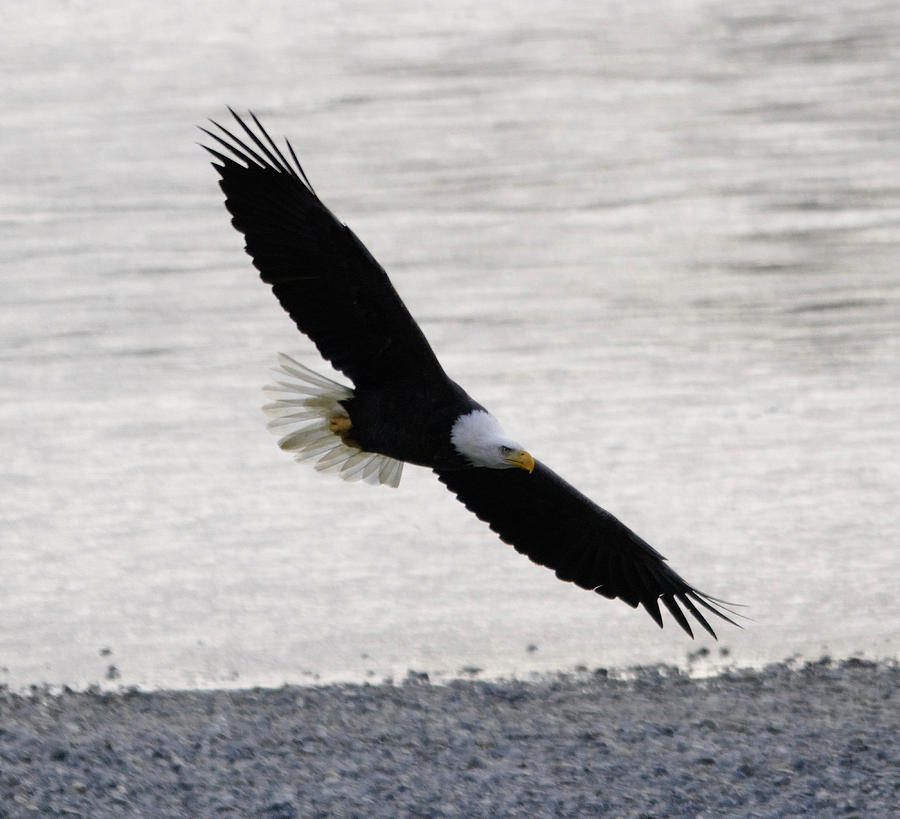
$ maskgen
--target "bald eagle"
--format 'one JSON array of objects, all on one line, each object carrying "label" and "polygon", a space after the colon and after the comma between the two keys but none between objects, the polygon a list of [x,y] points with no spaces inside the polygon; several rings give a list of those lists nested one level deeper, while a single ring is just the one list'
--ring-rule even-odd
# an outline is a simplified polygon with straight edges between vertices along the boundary
[{"label": "bald eagle", "polygon": [[241,136],[211,120],[216,131],[200,128],[217,146],[202,146],[212,154],[233,226],[245,236],[247,253],[297,327],[314,342],[322,356],[352,381],[352,388],[323,377],[283,354],[279,358],[277,383],[266,388],[273,399],[264,407],[281,448],[294,453],[297,460],[315,460],[317,470],[337,472],[342,478],[398,486],[404,462],[430,468],[457,498],[506,542],[535,562],[554,570],[558,578],[636,608],[640,603],[661,628],[660,601],[689,636],[694,637],[683,607],[712,637],[716,635],[700,608],[734,625],[724,602],[694,589],[667,565],[664,557],[623,523],[579,492],[504,433],[497,419],[447,376],[425,337],[382,268],[358,238],[318,198],[287,139],[282,151],[251,112],[253,128],[230,108]]}]

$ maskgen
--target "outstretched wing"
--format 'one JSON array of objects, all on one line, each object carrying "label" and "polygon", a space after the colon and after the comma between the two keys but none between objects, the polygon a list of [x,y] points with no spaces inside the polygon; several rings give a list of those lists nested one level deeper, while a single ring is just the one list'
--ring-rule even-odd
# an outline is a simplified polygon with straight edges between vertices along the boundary
[{"label": "outstretched wing", "polygon": [[311,338],[323,356],[358,385],[427,375],[442,371],[432,349],[392,285],[386,273],[351,230],[333,215],[314,193],[290,144],[286,140],[289,161],[251,112],[258,133],[229,108],[241,130],[240,137],[213,121],[220,134],[202,128],[225,152],[204,146],[213,155],[234,227],[246,237],[246,249],[265,282],[273,286],[274,294],[302,332]]},{"label": "outstretched wing", "polygon": [[610,598],[619,598],[634,608],[641,604],[661,628],[662,622],[658,601],[662,602],[682,628],[693,638],[693,633],[681,606],[688,612],[715,638],[715,633],[696,604],[730,623],[737,625],[715,605],[718,601],[694,589],[669,567],[664,557],[616,518],[593,502],[544,465],[536,462],[532,474],[516,469],[498,470],[486,468],[435,471],[439,478],[464,505],[508,543],[537,563],[555,570],[557,577]]}]

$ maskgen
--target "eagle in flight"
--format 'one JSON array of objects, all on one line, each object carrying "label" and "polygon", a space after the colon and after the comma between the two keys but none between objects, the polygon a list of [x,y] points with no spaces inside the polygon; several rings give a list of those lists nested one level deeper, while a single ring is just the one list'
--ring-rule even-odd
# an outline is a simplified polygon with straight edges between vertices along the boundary
[{"label": "eagle in flight", "polygon": [[640,604],[661,628],[660,601],[684,631],[693,636],[687,613],[715,638],[707,617],[711,614],[736,626],[725,603],[697,590],[671,569],[663,556],[618,519],[577,490],[506,435],[497,419],[447,376],[418,324],[411,316],[386,273],[354,233],[331,212],[317,196],[288,141],[282,151],[251,112],[252,126],[230,109],[239,129],[229,130],[213,121],[216,132],[203,128],[216,147],[203,146],[212,154],[233,226],[245,236],[247,253],[297,327],[314,342],[321,355],[353,382],[352,389],[316,373],[282,353],[279,357],[279,381],[266,388],[272,399],[264,408],[281,448],[343,478],[397,487],[404,462],[429,468],[464,505],[509,544],[535,562],[554,570],[557,577],[611,599],[618,598],[635,608]]}]

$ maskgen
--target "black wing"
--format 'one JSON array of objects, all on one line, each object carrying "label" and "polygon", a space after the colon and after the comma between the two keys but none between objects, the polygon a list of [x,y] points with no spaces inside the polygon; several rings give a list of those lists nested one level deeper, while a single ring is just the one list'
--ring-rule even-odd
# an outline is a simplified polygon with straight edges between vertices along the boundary
[{"label": "black wing", "polygon": [[641,603],[659,626],[663,625],[658,602],[662,602],[682,628],[693,638],[693,633],[679,603],[715,638],[715,633],[695,603],[730,623],[738,625],[713,604],[722,603],[694,589],[668,566],[664,557],[616,518],[593,502],[544,465],[537,462],[531,474],[519,469],[498,470],[486,468],[435,471],[439,478],[464,505],[508,543],[537,563],[555,570],[557,577],[610,598],[618,597],[634,608]]},{"label": "black wing", "polygon": [[213,121],[221,134],[201,129],[232,156],[203,145],[218,161],[213,163],[221,177],[220,183],[233,224],[246,238],[246,249],[265,282],[272,285],[277,298],[302,332],[311,338],[323,356],[358,385],[384,382],[411,376],[426,377],[441,370],[433,351],[392,285],[386,273],[351,230],[341,222],[320,201],[308,181],[290,144],[286,141],[290,162],[251,112],[258,134],[231,110],[243,133],[242,139]]}]

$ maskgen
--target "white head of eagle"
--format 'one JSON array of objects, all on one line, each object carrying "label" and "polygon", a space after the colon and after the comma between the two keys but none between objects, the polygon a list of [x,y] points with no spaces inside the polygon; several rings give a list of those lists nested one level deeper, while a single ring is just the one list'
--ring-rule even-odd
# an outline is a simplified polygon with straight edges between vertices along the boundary
[{"label": "white head of eagle", "polygon": [[451,441],[456,450],[473,466],[500,469],[519,467],[531,472],[534,468],[534,458],[517,443],[506,436],[496,418],[484,410],[478,409],[458,417],[451,430]]}]

